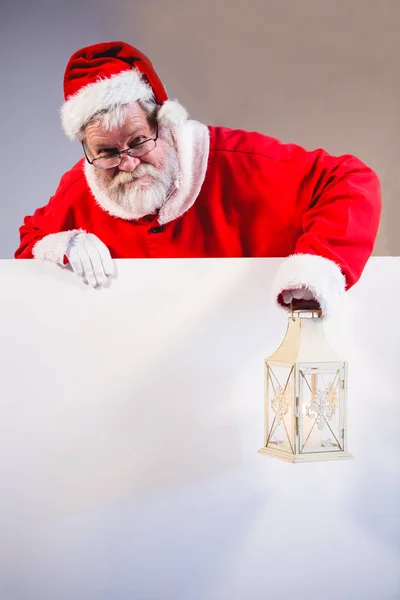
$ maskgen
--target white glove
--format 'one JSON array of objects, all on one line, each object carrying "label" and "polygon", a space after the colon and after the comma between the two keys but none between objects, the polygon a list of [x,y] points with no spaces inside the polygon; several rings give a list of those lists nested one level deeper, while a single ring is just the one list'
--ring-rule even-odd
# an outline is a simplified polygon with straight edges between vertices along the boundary
[{"label": "white glove", "polygon": [[312,293],[305,287],[301,287],[301,288],[289,290],[282,290],[282,299],[284,303],[288,305],[292,303],[293,300],[303,300],[307,302],[316,302],[316,301]]},{"label": "white glove", "polygon": [[107,281],[109,276],[114,275],[114,264],[109,251],[105,244],[99,238],[93,234],[79,233],[73,237],[70,241],[66,252],[66,256],[74,272],[80,277],[89,285],[93,287],[104,285]]}]

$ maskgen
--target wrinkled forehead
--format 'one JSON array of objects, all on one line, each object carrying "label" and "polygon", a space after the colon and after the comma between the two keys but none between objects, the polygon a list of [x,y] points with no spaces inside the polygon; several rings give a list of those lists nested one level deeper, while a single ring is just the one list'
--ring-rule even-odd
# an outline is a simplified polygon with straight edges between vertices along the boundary
[{"label": "wrinkled forehead", "polygon": [[127,120],[133,119],[138,122],[142,121],[145,122],[150,119],[149,115],[137,101],[133,103],[117,105],[110,109],[103,110],[95,113],[82,129],[83,134],[90,125],[95,124],[110,130],[123,125]]},{"label": "wrinkled forehead", "polygon": [[116,107],[112,110],[104,111],[95,115],[85,127],[82,133],[82,137],[90,144],[91,140],[98,137],[112,139],[128,137],[138,131],[142,134],[150,131],[152,123],[148,115],[138,103],[131,103],[133,104]]}]

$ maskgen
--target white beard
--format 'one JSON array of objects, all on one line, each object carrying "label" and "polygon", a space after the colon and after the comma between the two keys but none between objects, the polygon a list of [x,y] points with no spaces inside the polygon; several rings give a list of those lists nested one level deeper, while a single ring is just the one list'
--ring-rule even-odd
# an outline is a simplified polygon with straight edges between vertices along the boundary
[{"label": "white beard", "polygon": [[128,220],[139,219],[144,216],[154,214],[162,208],[171,192],[176,188],[179,175],[179,165],[177,153],[172,146],[166,145],[165,164],[159,170],[147,163],[140,163],[133,172],[119,171],[111,181],[104,181],[101,177],[102,173],[86,161],[84,169],[87,182],[96,201],[102,209],[115,216]]}]

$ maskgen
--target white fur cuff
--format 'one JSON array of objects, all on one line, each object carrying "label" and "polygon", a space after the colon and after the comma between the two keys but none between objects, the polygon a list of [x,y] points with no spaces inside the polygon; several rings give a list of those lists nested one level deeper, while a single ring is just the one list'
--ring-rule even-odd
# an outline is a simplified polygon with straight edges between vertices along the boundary
[{"label": "white fur cuff", "polygon": [[64,264],[64,259],[70,240],[79,233],[86,233],[81,228],[76,230],[72,230],[49,234],[44,237],[35,244],[32,252],[35,259],[48,261],[62,265]]},{"label": "white fur cuff", "polygon": [[294,254],[285,259],[280,266],[276,275],[272,288],[273,299],[282,307],[278,300],[279,295],[285,290],[291,290],[306,287],[313,295],[318,302],[325,317],[331,316],[336,310],[337,304],[341,296],[344,292],[346,283],[345,278],[337,264],[330,260],[320,256],[308,254]]}]

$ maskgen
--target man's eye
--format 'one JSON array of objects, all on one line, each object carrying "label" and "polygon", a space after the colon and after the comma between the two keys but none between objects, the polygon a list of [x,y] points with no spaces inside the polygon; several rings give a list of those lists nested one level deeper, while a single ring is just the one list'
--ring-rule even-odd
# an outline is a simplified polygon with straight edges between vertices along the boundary
[{"label": "man's eye", "polygon": [[100,150],[97,155],[98,158],[103,158],[111,156],[112,156],[116,153],[109,150]]},{"label": "man's eye", "polygon": [[134,138],[130,144],[130,147],[132,147],[137,145],[141,143],[145,140],[148,139],[144,136],[139,136],[135,138]]}]

